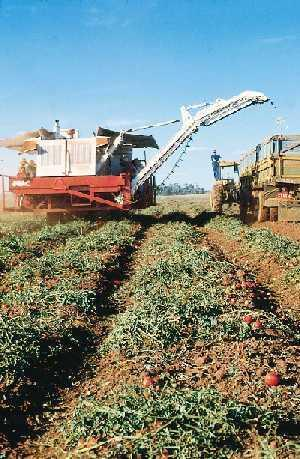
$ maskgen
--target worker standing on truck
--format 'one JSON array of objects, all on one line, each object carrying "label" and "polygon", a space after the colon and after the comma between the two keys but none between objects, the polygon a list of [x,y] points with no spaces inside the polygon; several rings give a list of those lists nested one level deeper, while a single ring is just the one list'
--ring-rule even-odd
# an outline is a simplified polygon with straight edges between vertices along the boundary
[{"label": "worker standing on truck", "polygon": [[213,172],[215,180],[220,180],[221,178],[220,164],[219,161],[221,157],[221,156],[216,153],[216,150],[213,150],[213,155],[212,153],[211,157]]}]

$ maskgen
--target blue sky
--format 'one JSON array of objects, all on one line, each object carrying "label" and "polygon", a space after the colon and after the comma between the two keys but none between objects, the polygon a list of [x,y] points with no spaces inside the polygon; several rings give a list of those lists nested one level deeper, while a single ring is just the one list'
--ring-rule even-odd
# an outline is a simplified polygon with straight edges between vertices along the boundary
[{"label": "blue sky", "polygon": [[[202,128],[195,137],[192,147],[181,166],[173,176],[172,181],[197,183],[206,187],[211,185],[210,153],[215,147],[224,158],[238,158],[240,153],[253,146],[266,136],[278,132],[275,118],[284,117],[286,121],[283,128],[289,132],[299,132],[300,106],[300,34],[299,30],[300,2],[296,0],[89,0],[18,0],[0,0],[0,138],[9,136],[21,131],[41,127],[52,127],[54,118],[60,118],[62,126],[79,128],[82,135],[89,135],[99,124],[114,128],[126,127],[178,117],[180,105],[212,100],[218,97],[228,98],[246,89],[263,91],[274,100],[277,108],[267,105],[250,108],[209,128]],[[0,171],[13,174],[17,166],[17,154],[8,150],[0,150]],[[152,132],[161,146],[174,131],[174,127],[158,129]],[[176,158],[171,158],[159,175],[159,181],[166,175]]]}]

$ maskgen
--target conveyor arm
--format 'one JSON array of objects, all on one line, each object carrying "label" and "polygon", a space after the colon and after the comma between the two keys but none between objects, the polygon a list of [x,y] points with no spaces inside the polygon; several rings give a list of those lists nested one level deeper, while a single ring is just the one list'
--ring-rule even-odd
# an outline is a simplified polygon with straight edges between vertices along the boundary
[{"label": "conveyor arm", "polygon": [[182,108],[183,124],[179,131],[175,135],[153,158],[149,160],[147,164],[136,176],[133,180],[132,187],[132,191],[134,192],[161,167],[164,162],[189,138],[198,131],[199,126],[208,126],[217,122],[251,105],[266,103],[269,99],[263,93],[251,91],[245,91],[239,95],[227,100],[218,99],[213,103],[203,107],[193,116],[188,111],[189,108]]}]

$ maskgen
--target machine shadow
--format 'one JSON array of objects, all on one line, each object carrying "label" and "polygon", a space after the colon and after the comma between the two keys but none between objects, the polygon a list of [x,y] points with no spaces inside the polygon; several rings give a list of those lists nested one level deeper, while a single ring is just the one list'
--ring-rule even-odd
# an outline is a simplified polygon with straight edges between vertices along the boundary
[{"label": "machine shadow", "polygon": [[208,223],[210,219],[214,218],[216,215],[215,213],[204,210],[194,216],[192,216],[185,212],[172,211],[166,214],[149,215],[143,214],[137,214],[133,213],[126,216],[132,221],[144,225],[147,227],[158,224],[165,224],[173,222],[183,222],[197,226],[201,227]]}]

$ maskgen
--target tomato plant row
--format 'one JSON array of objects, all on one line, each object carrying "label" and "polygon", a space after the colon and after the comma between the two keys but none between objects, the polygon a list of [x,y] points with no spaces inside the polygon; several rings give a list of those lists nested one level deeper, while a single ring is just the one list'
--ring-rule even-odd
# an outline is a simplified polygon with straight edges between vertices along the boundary
[{"label": "tomato plant row", "polygon": [[[243,322],[242,317],[254,307],[248,292],[257,284],[248,281],[236,279],[234,266],[230,262],[217,260],[208,249],[195,244],[199,238],[199,233],[190,225],[183,223],[177,224],[160,225],[156,227],[157,237],[151,239],[143,248],[143,259],[136,274],[131,279],[130,288],[134,306],[117,317],[115,327],[102,348],[103,351],[119,350],[128,355],[146,354],[153,355],[153,348],[162,359],[165,352],[182,339],[191,340],[200,338],[213,342],[224,340],[243,340],[252,336],[254,331]],[[275,316],[264,311],[263,315],[266,326],[276,321]],[[279,327],[286,338],[293,335],[293,331],[279,323]]]},{"label": "tomato plant row", "polygon": [[252,248],[267,252],[275,256],[282,261],[292,260],[296,263],[299,263],[300,259],[300,244],[285,237],[274,233],[268,229],[255,229],[243,224],[238,220],[234,218],[225,216],[217,216],[210,221],[207,225],[207,227],[215,230],[224,232],[226,236],[234,240],[243,240]]},{"label": "tomato plant row", "polygon": [[36,231],[40,229],[46,225],[46,218],[43,216],[38,216],[27,213],[25,214],[12,213],[10,214],[5,213],[0,216],[0,238],[5,236],[9,233],[19,234],[23,233]]},{"label": "tomato plant row", "polygon": [[79,220],[64,224],[59,224],[52,226],[45,226],[40,230],[32,233],[20,234],[11,233],[0,239],[0,271],[8,271],[16,262],[29,257],[39,256],[52,245],[63,243],[70,237],[73,236],[83,234],[92,229],[92,225],[87,222]]},{"label": "tomato plant row", "polygon": [[[0,364],[0,380],[6,384],[16,381],[33,362],[41,360],[45,351],[48,356],[59,351],[62,347],[71,345],[77,339],[73,337],[74,325],[78,311],[83,314],[95,311],[97,307],[101,308],[101,292],[104,287],[104,276],[106,271],[117,266],[121,250],[133,243],[137,229],[137,225],[125,222],[109,222],[98,230],[93,231],[88,234],[69,239],[65,246],[56,251],[50,252],[35,260],[27,260],[6,277],[5,290],[1,296],[1,310],[0,347],[2,356]],[[48,339],[50,343],[46,349],[40,344]],[[29,274],[25,280],[27,269]],[[21,274],[18,278],[18,269]]]},{"label": "tomato plant row", "polygon": [[277,426],[282,413],[273,413],[264,411],[258,407],[245,405],[233,400],[225,400],[216,390],[209,388],[196,390],[175,388],[168,384],[162,391],[146,391],[137,386],[128,387],[123,393],[110,394],[101,400],[97,400],[93,397],[82,399],[77,406],[65,432],[69,445],[78,444],[75,456],[90,450],[94,452],[101,448],[100,455],[94,457],[156,457],[165,458],[172,457],[183,459],[200,457],[211,458],[229,458],[242,447],[243,436],[247,425],[258,425],[262,431],[269,431]]}]

